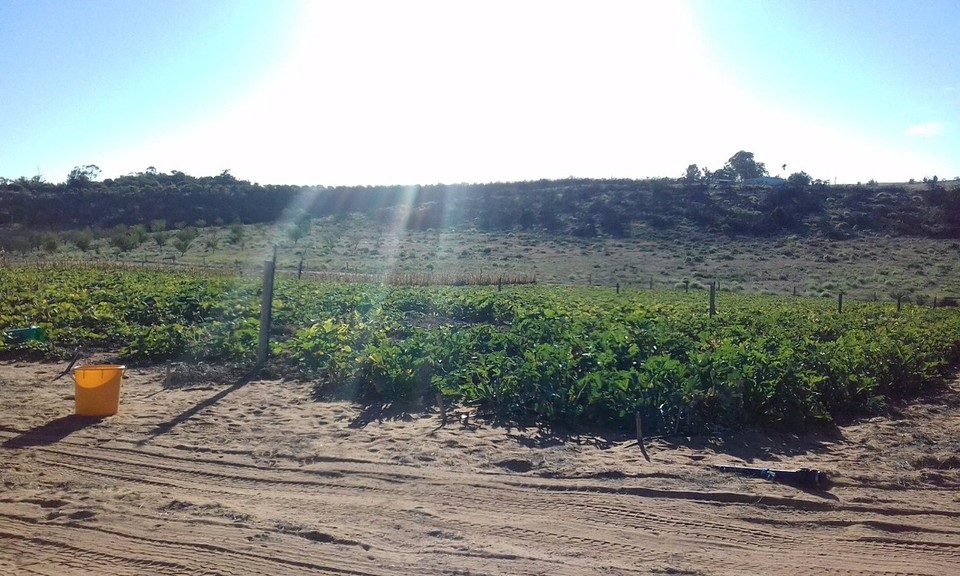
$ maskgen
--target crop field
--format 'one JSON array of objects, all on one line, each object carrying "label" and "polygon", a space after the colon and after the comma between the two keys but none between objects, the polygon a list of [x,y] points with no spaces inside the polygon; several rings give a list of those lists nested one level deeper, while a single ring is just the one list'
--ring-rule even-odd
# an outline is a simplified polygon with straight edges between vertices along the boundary
[{"label": "crop field", "polygon": [[[698,432],[750,425],[792,427],[829,422],[839,415],[879,413],[888,399],[909,397],[944,381],[960,355],[960,311],[907,304],[899,313],[894,304],[850,302],[840,311],[832,300],[719,293],[716,316],[709,317],[707,292],[542,286],[466,287],[396,287],[379,285],[319,283],[278,278],[273,303],[271,366],[287,376],[317,381],[317,393],[368,402],[423,405],[437,402],[466,404],[497,420],[630,430],[638,412],[648,432]],[[117,351],[124,361],[185,360],[253,364],[256,357],[260,312],[259,281],[228,276],[94,268],[12,267],[0,269],[0,327],[39,325],[49,334],[48,342],[4,343],[2,348],[31,347],[47,354],[72,350],[76,346]]]}]

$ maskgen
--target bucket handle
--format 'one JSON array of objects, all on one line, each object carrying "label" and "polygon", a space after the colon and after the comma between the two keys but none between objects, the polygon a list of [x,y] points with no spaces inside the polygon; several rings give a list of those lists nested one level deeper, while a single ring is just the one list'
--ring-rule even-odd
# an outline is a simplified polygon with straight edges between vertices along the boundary
[{"label": "bucket handle", "polygon": [[74,378],[71,371],[78,360],[81,356],[81,349],[79,346],[75,351],[69,363],[66,368],[57,375],[51,382],[57,381],[62,377],[70,373],[71,378]]}]

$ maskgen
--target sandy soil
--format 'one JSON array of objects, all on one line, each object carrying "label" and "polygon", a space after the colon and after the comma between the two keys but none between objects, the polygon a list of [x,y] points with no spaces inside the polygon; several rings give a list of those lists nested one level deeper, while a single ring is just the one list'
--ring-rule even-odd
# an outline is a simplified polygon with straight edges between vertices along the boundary
[{"label": "sandy soil", "polygon": [[[653,440],[647,446],[652,462],[645,461],[632,438],[560,435],[534,429],[507,429],[483,421],[439,427],[435,411],[409,414],[316,399],[310,382],[176,379],[166,383],[163,368],[130,369],[124,380],[120,413],[100,421],[74,417],[72,381],[49,382],[62,365],[7,362],[0,367],[0,574],[207,574],[211,575],[288,574],[392,575],[397,574],[642,574],[943,575],[960,573],[960,385],[884,416],[842,427],[829,434],[793,436],[745,432],[718,439]],[[832,482],[823,490],[719,473],[713,464],[745,464],[783,468],[811,467],[827,471]]]}]

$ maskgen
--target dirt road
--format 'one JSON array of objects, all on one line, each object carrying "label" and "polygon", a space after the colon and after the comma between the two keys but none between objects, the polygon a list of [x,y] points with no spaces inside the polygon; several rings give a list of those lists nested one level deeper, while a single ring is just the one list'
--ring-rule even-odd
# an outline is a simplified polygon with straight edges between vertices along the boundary
[{"label": "dirt road", "polygon": [[[128,370],[118,415],[93,421],[74,417],[71,381],[50,382],[60,365],[0,362],[0,574],[207,574],[211,575],[296,574],[386,575],[403,574],[650,574],[935,575],[960,574],[960,397],[958,388],[900,410],[894,417],[876,418],[821,435],[738,433],[723,438],[649,442],[650,464],[630,439],[554,435],[535,429],[521,430],[454,422],[439,430],[437,413],[404,414],[315,399],[310,383],[271,381],[165,384],[162,368]],[[717,472],[712,464],[744,464],[782,468],[810,467],[825,470],[833,481],[826,489],[805,489]]]}]

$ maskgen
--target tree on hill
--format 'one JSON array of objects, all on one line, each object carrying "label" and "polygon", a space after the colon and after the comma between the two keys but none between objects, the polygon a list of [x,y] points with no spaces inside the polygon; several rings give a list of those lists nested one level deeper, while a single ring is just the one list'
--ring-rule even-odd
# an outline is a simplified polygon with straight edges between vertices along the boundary
[{"label": "tree on hill", "polygon": [[701,182],[704,177],[703,171],[699,168],[697,164],[692,164],[687,167],[683,180],[685,184],[693,184]]},{"label": "tree on hill", "polygon": [[295,217],[294,221],[287,230],[287,236],[296,245],[299,240],[304,238],[309,235],[312,222],[312,219],[309,213],[301,210],[299,214]]},{"label": "tree on hill", "polygon": [[812,180],[810,176],[805,172],[801,171],[796,173],[791,174],[787,179],[788,183],[796,187],[804,187],[810,185]]},{"label": "tree on hill", "polygon": [[732,156],[726,163],[725,168],[734,172],[737,178],[741,182],[748,179],[760,177],[768,174],[764,163],[755,162],[754,153],[741,150]]},{"label": "tree on hill", "polygon": [[82,167],[76,167],[72,169],[68,175],[66,184],[68,188],[78,189],[86,187],[99,176],[100,171],[99,167],[93,164],[89,164]]}]

